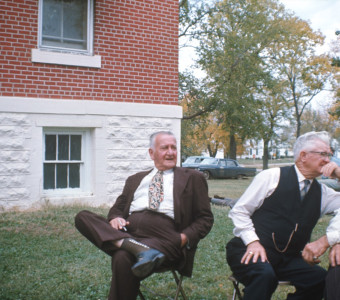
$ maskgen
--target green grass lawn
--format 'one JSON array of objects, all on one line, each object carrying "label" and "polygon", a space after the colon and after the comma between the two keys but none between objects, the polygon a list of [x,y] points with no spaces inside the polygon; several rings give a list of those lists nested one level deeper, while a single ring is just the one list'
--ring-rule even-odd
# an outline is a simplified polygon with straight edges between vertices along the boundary
[{"label": "green grass lawn", "polygon": [[[75,206],[66,206],[62,207],[47,207],[43,210],[30,212],[8,212],[0,214],[0,299],[5,300],[50,299],[107,299],[111,275],[110,270],[110,257],[99,250],[79,234],[74,227],[74,216],[80,210],[86,208],[106,216],[109,208],[94,208]],[[231,273],[225,259],[225,244],[232,236],[232,224],[228,217],[229,208],[212,205],[215,218],[215,224],[210,234],[200,242],[195,261],[194,270],[192,278],[184,280],[184,287],[189,299],[231,299],[232,291],[232,284],[228,281],[228,277]],[[143,281],[146,299],[166,299],[174,294],[175,287],[170,273],[164,274],[155,274]],[[225,197],[238,198],[249,184],[251,179],[243,180],[209,180],[210,195],[218,194]],[[330,218],[325,216],[318,224],[314,232],[314,238],[319,237],[323,234]],[[287,287],[280,287],[273,299],[285,299]],[[325,254],[321,266],[328,267],[327,258]],[[152,287],[157,294],[164,296],[156,296],[147,290]]]}]

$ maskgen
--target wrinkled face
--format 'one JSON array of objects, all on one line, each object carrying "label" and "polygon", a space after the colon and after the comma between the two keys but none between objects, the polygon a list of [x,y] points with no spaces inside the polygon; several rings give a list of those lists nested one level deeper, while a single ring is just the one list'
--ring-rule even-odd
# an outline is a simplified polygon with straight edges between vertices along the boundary
[{"label": "wrinkled face", "polygon": [[329,146],[325,143],[321,141],[316,141],[314,147],[310,148],[312,149],[302,151],[301,154],[302,160],[306,169],[311,174],[315,177],[316,177],[322,174],[321,169],[323,166],[330,162],[330,158],[327,156],[322,155],[319,153],[331,153],[331,150]]},{"label": "wrinkled face", "polygon": [[154,162],[156,168],[161,171],[171,169],[176,166],[177,160],[177,151],[176,140],[173,136],[165,134],[158,134],[155,139],[154,149],[150,148],[149,153],[151,158]]}]

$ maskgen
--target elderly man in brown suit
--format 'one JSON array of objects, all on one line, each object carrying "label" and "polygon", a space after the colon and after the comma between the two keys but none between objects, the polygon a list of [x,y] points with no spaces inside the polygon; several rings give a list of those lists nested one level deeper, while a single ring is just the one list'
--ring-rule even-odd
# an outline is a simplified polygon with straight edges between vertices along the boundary
[{"label": "elderly man in brown suit", "polygon": [[191,276],[194,256],[198,242],[208,234],[213,224],[213,216],[211,211],[206,180],[199,172],[189,169],[176,167],[177,157],[176,139],[171,132],[157,132],[150,136],[149,154],[154,163],[154,167],[151,171],[141,172],[129,177],[122,192],[109,212],[107,219],[88,211],[83,211],[77,214],[75,221],[77,229],[96,246],[112,257],[112,278],[109,299],[129,300],[137,298],[140,281],[151,274],[161,266],[177,266],[183,275]]}]

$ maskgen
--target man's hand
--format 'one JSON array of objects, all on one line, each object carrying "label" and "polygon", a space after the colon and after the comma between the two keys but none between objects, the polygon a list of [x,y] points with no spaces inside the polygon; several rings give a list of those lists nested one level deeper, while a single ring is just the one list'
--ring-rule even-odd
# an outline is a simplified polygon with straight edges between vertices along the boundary
[{"label": "man's hand", "polygon": [[241,260],[241,263],[244,264],[248,264],[252,258],[253,263],[257,262],[258,258],[261,258],[261,261],[264,262],[268,261],[264,247],[261,245],[259,241],[254,241],[247,245],[247,249],[244,255]]},{"label": "man's hand", "polygon": [[113,228],[118,230],[122,230],[126,231],[126,226],[130,225],[128,224],[130,223],[123,218],[118,217],[113,219],[109,222],[110,224]]},{"label": "man's hand", "polygon": [[335,267],[336,265],[340,265],[340,243],[333,245],[329,253],[329,261],[332,267]]},{"label": "man's hand", "polygon": [[324,235],[319,239],[311,243],[308,243],[304,248],[302,252],[302,256],[304,260],[308,263],[312,265],[320,263],[319,257],[324,253],[325,253],[329,246],[329,244],[326,235]]},{"label": "man's hand", "polygon": [[187,244],[188,240],[187,236],[183,233],[180,234],[181,238],[181,247],[183,247]]},{"label": "man's hand", "polygon": [[340,167],[334,162],[329,162],[329,163],[323,166],[321,170],[322,174],[327,177],[335,178],[339,178],[340,180]]}]

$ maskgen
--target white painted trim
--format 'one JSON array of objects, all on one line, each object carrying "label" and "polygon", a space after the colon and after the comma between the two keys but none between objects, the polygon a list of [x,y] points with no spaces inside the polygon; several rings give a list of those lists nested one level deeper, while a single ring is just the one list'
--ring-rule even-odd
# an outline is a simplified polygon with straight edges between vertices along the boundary
[{"label": "white painted trim", "polygon": [[79,54],[65,53],[48,51],[39,49],[32,49],[32,59],[31,57],[32,62],[53,64],[64,65],[77,66],[84,67],[101,68],[101,56],[96,55],[94,56]]},{"label": "white painted trim", "polygon": [[[32,113],[51,114],[56,115],[60,114],[67,115],[76,115],[83,116],[96,115],[119,116],[126,116],[153,117],[173,119],[181,119],[183,115],[182,107],[175,105],[146,104],[142,103],[132,103],[116,102],[100,101],[82,100],[42,99],[19,97],[0,97],[0,112],[21,113]],[[95,127],[100,127],[102,124],[95,124]],[[85,125],[81,119],[79,124]],[[45,122],[43,126],[46,126]],[[94,127],[93,125],[89,127]]]},{"label": "white painted trim", "polygon": [[87,116],[84,118],[77,116],[77,119],[66,119],[62,117],[60,118],[57,117],[53,118],[43,116],[37,120],[36,119],[35,125],[39,127],[46,127],[65,128],[63,127],[70,128],[98,128],[103,127],[103,121],[95,119],[96,118],[90,118]]}]

